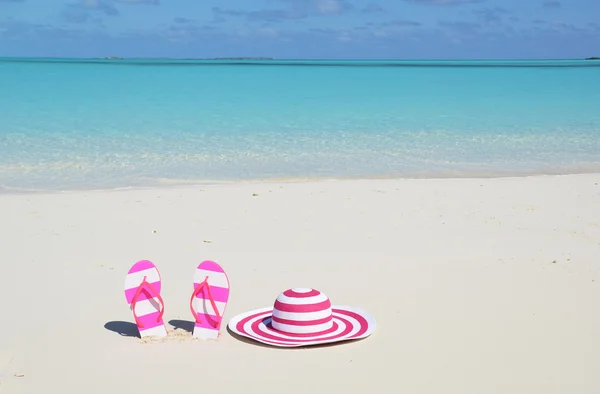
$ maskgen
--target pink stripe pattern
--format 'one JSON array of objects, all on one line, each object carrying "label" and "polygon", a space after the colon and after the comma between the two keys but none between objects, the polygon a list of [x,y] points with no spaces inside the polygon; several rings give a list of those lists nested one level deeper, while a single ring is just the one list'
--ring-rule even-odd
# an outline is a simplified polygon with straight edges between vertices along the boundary
[{"label": "pink stripe pattern", "polygon": [[141,260],[132,266],[128,273],[129,274],[135,273],[141,271],[149,269],[156,269],[155,265],[150,261],[148,260]]},{"label": "pink stripe pattern", "polygon": [[[202,287],[197,293],[193,302],[193,307],[197,317],[195,322],[193,336],[197,338],[208,339],[213,339],[218,337],[225,309],[229,299],[230,289],[229,280],[224,270],[220,265],[213,261],[208,260],[201,263],[197,268],[194,277],[194,293],[198,287],[202,285]],[[218,311],[215,311],[210,298],[211,295]]]},{"label": "pink stripe pattern", "polygon": [[[137,290],[137,287],[133,288],[125,289],[125,294],[128,304],[131,304],[134,296]],[[144,289],[140,294],[137,299],[138,302],[154,298],[154,296],[148,290]],[[149,282],[160,294],[161,282],[157,281],[158,282]]]},{"label": "pink stripe pattern", "polygon": [[363,338],[368,336],[375,330],[376,324],[375,320],[369,313],[357,308],[346,306],[333,306],[326,294],[311,288],[293,288],[280,293],[274,303],[272,308],[264,308],[240,314],[231,319],[228,326],[235,333],[269,345],[283,347],[291,347],[316,345]]},{"label": "pink stripe pattern", "polygon": [[[329,299],[325,294],[313,289],[307,289],[295,288],[286,291],[279,295],[274,304],[271,324],[274,329],[287,334],[312,334],[317,335],[322,332],[330,330],[333,326],[332,317],[331,303]],[[313,318],[316,314],[317,318]]]},{"label": "pink stripe pattern", "polygon": [[127,303],[132,307],[133,299],[140,286],[143,286],[136,300],[135,313],[137,315],[139,323],[138,328],[141,337],[154,336],[166,336],[167,332],[163,320],[160,316],[161,306],[154,293],[147,288],[146,284],[142,285],[144,279],[160,296],[161,286],[160,273],[154,264],[147,260],[141,260],[134,264],[128,272],[125,281],[125,295]]},{"label": "pink stripe pattern", "polygon": [[[211,294],[214,301],[221,302],[227,302],[229,297],[229,288],[225,288],[221,287],[211,286]],[[196,298],[203,299],[208,299],[208,294],[207,290],[203,288],[196,296]],[[194,282],[194,288],[198,286],[201,283]]]}]

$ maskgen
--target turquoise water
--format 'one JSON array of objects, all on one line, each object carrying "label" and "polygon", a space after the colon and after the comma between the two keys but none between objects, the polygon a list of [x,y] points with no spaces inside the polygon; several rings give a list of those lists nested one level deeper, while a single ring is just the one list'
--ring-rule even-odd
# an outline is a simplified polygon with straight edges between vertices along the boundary
[{"label": "turquoise water", "polygon": [[259,61],[0,59],[0,186],[5,190],[108,188],[189,182],[210,182],[277,178],[484,176],[600,171],[600,61]]}]

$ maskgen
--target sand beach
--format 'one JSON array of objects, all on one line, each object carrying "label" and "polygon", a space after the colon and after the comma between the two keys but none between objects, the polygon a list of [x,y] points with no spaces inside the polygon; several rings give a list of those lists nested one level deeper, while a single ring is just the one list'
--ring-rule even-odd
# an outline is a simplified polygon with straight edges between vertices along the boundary
[{"label": "sand beach", "polygon": [[[0,330],[0,394],[40,393],[179,392],[242,393],[528,393],[597,393],[600,389],[600,239],[600,174],[482,179],[414,179],[244,183],[150,189],[0,195],[0,296],[3,308]],[[223,324],[218,340],[203,341],[191,338],[192,317],[188,307],[195,267],[207,258],[220,263],[230,278],[231,294],[223,322],[242,312],[271,305],[280,292],[292,287],[312,287],[327,294],[333,304],[354,305],[370,312],[378,320],[375,332],[366,339],[324,347],[285,349],[264,346],[232,335]],[[160,269],[168,337],[158,340],[140,339],[123,292],[124,277],[133,262],[148,258]]]}]

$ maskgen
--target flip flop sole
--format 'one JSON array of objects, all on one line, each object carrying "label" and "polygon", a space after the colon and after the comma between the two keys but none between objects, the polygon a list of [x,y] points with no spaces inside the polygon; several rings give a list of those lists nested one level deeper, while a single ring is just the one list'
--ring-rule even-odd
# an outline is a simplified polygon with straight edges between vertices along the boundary
[{"label": "flip flop sole", "polygon": [[216,316],[206,287],[203,287],[198,293],[194,301],[194,307],[200,322],[195,322],[193,336],[197,338],[208,339],[212,339],[217,338],[219,334],[223,316],[229,299],[230,286],[228,276],[220,265],[212,261],[204,261],[197,267],[194,277],[194,290],[208,277],[207,281],[210,288],[210,292],[220,316]]},{"label": "flip flop sole", "polygon": [[[135,307],[135,315],[137,315],[139,323],[138,328],[141,337],[156,336],[163,337],[167,335],[166,327],[163,320],[160,316],[160,300],[144,287],[139,295]],[[125,295],[127,302],[131,307],[132,302],[138,288],[145,278],[148,283],[160,294],[161,288],[161,279],[160,274],[156,266],[151,262],[147,260],[142,260],[134,264],[129,270],[125,280]]]}]

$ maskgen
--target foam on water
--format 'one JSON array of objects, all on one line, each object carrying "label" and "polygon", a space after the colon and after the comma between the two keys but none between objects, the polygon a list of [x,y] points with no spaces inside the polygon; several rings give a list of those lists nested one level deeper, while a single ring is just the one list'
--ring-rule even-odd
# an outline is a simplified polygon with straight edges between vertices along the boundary
[{"label": "foam on water", "polygon": [[260,179],[343,177],[487,176],[517,174],[585,172],[600,171],[600,90],[600,63],[577,61],[501,62],[263,62],[51,60],[45,59],[0,59],[0,109],[0,185],[7,189],[81,189]]}]

